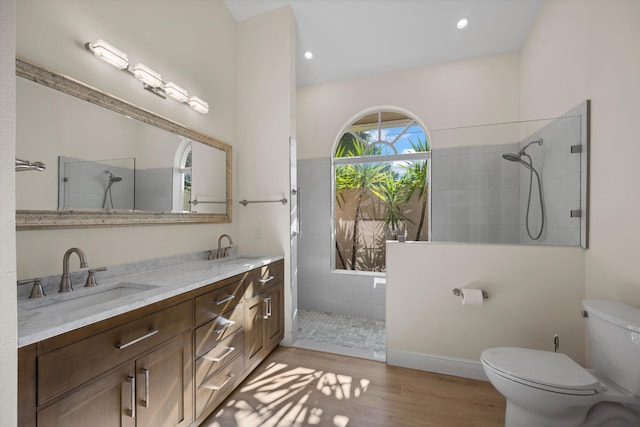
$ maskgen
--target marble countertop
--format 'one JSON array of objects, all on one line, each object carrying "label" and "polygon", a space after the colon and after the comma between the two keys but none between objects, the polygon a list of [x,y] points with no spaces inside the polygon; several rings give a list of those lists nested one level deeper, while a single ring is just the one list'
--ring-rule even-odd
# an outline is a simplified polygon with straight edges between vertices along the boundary
[{"label": "marble countertop", "polygon": [[131,272],[99,281],[99,286],[92,288],[84,288],[80,284],[73,292],[62,294],[50,290],[44,299],[32,300],[23,298],[18,300],[18,348],[128,312],[245,272],[281,259],[283,256],[236,256],[218,260],[192,260],[139,272]]}]

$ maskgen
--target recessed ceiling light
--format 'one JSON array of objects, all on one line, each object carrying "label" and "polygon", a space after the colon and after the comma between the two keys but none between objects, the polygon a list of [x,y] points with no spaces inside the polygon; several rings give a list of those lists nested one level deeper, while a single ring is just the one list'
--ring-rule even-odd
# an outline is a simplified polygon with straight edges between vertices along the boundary
[{"label": "recessed ceiling light", "polygon": [[312,59],[313,59],[314,56],[312,52],[311,51],[307,51],[304,53],[304,57],[309,60]]},{"label": "recessed ceiling light", "polygon": [[470,21],[466,18],[462,18],[457,22],[456,27],[459,29],[463,29],[467,27],[469,22]]}]

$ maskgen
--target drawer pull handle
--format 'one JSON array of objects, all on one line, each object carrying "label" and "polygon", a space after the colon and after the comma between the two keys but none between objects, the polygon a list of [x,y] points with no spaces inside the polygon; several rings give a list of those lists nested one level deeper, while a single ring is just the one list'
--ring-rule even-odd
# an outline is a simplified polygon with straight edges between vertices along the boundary
[{"label": "drawer pull handle", "polygon": [[158,333],[160,331],[156,329],[152,329],[154,330],[151,330],[146,334],[140,337],[126,343],[122,344],[117,344],[116,347],[121,350],[146,339]]},{"label": "drawer pull handle", "polygon": [[217,392],[218,391],[225,387],[235,376],[235,374],[231,373],[229,373],[227,378],[222,384],[218,386],[208,385],[206,383],[201,385],[200,388],[207,388]]},{"label": "drawer pull handle", "polygon": [[130,404],[131,408],[126,410],[127,415],[132,418],[135,418],[136,414],[136,406],[135,395],[136,389],[135,378],[130,376],[128,376],[126,381],[130,383],[130,393],[131,397]]},{"label": "drawer pull handle", "polygon": [[235,351],[235,347],[227,347],[227,351],[222,355],[220,357],[212,358],[204,357],[208,360],[215,363],[219,363]]},{"label": "drawer pull handle", "polygon": [[216,306],[217,305],[221,305],[234,299],[235,299],[235,295],[228,295],[227,297],[222,300],[218,301],[215,301]]},{"label": "drawer pull handle", "polygon": [[228,320],[221,329],[218,329],[214,330],[214,333],[219,334],[225,331],[231,326],[235,324],[235,321]]},{"label": "drawer pull handle", "polygon": [[149,407],[150,405],[149,390],[149,371],[150,370],[142,368],[141,372],[144,377],[144,383],[145,389],[144,398],[142,401],[142,403],[144,407]]},{"label": "drawer pull handle", "polygon": [[275,277],[271,275],[272,276],[270,276],[265,279],[259,279],[259,281],[261,284],[265,284],[269,282],[275,278]]}]

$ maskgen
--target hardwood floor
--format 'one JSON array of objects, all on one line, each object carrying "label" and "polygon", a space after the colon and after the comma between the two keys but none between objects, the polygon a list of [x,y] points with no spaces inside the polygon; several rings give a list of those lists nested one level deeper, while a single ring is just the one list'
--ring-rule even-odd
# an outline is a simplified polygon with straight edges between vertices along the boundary
[{"label": "hardwood floor", "polygon": [[504,425],[505,399],[487,382],[389,366],[380,362],[295,348],[279,347],[249,376],[209,418],[202,423],[200,427],[292,427],[297,426],[366,427],[411,427],[416,426],[495,427]]}]

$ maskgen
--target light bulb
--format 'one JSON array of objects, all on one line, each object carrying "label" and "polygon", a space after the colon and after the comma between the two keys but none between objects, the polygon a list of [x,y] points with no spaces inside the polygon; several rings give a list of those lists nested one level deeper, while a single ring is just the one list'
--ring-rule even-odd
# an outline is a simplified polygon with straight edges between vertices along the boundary
[{"label": "light bulb", "polygon": [[187,102],[191,108],[203,114],[207,114],[209,110],[209,106],[207,102],[195,96],[190,96],[187,101]]},{"label": "light bulb", "polygon": [[88,49],[98,58],[119,69],[125,69],[128,65],[128,55],[101,39],[94,41],[87,44]]},{"label": "light bulb", "polygon": [[160,87],[162,84],[162,80],[161,75],[143,64],[140,63],[135,65],[132,69],[134,76],[139,80],[148,85],[152,87]]}]

